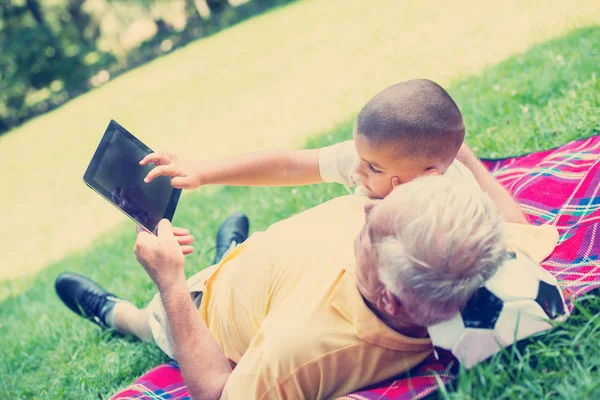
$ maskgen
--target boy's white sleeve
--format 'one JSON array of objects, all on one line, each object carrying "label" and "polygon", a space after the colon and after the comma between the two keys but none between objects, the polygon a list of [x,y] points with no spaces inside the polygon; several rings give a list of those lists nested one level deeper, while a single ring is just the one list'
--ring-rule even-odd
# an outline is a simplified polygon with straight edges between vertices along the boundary
[{"label": "boy's white sleeve", "polygon": [[480,189],[480,185],[478,183],[476,179],[469,169],[459,161],[455,159],[448,169],[442,174],[451,178],[459,180],[468,184],[474,188]]},{"label": "boy's white sleeve", "polygon": [[319,169],[321,177],[324,182],[334,182],[354,187],[357,183],[352,172],[354,164],[359,160],[352,139],[344,142],[339,143],[326,147],[320,149],[319,158]]}]

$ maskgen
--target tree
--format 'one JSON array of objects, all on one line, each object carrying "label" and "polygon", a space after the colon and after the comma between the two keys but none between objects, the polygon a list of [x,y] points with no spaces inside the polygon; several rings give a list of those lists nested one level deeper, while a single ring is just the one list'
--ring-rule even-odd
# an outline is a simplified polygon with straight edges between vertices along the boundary
[{"label": "tree", "polygon": [[100,29],[98,24],[93,17],[82,9],[85,0],[68,0],[66,10],[69,16],[69,21],[76,30],[81,43],[86,45],[89,48],[95,48],[96,42],[100,35]]},{"label": "tree", "polygon": [[63,58],[63,52],[56,37],[54,35],[45,19],[42,8],[37,0],[26,0],[26,5],[34,19],[38,24],[40,28],[45,34],[53,48],[56,58],[61,59]]},{"label": "tree", "polygon": [[226,9],[230,7],[228,0],[206,0],[206,3],[209,9],[211,14],[211,18],[215,19],[219,17],[219,15],[223,13]]},{"label": "tree", "polygon": [[202,17],[199,12],[194,0],[184,0],[184,8],[186,16],[187,22],[187,26],[189,27],[202,25]]},{"label": "tree", "polygon": [[[38,0],[28,0],[24,2],[0,0],[0,131],[5,130],[27,118],[31,113],[26,102],[27,96],[38,90],[48,88],[55,81],[61,82],[67,94],[71,97],[86,90],[91,69],[82,61],[85,55],[70,23],[59,26],[63,28],[53,31],[45,13]],[[67,55],[64,50],[66,48],[76,49]],[[40,108],[47,109],[47,103]]]}]

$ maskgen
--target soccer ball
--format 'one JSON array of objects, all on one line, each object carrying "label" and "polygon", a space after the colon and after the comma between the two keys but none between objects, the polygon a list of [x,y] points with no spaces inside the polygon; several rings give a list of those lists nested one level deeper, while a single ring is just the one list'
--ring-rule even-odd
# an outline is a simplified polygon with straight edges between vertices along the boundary
[{"label": "soccer ball", "polygon": [[445,350],[450,352],[467,369],[495,354],[503,348],[532,335],[552,328],[550,321],[564,321],[569,314],[563,295],[554,277],[522,252],[511,252],[508,259],[503,263],[492,277],[485,282],[484,286],[477,290],[462,310],[451,319],[427,328],[437,355]]}]

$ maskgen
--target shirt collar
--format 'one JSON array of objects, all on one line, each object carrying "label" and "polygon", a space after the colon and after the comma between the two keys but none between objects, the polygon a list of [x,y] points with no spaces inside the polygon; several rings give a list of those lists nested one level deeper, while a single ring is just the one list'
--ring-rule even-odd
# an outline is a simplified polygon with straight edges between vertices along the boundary
[{"label": "shirt collar", "polygon": [[329,304],[335,309],[348,321],[353,324],[355,335],[361,339],[369,343],[392,350],[401,351],[421,351],[430,349],[432,347],[430,338],[414,338],[406,336],[394,330],[388,326],[382,321],[367,307],[362,296],[358,290],[355,276],[352,268],[347,268],[341,272],[341,276],[329,299]]}]

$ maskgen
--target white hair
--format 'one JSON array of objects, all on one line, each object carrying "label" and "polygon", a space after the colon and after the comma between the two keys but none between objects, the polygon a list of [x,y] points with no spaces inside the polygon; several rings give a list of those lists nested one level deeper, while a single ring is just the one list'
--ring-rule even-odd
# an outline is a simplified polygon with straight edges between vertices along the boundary
[{"label": "white hair", "polygon": [[399,210],[391,220],[393,224],[392,234],[378,240],[379,275],[383,285],[401,301],[404,310],[417,325],[428,326],[452,318],[465,304],[472,295],[496,270],[506,255],[502,232],[502,218],[499,211],[487,194],[465,183],[442,176],[426,176],[397,187],[392,200]]}]

